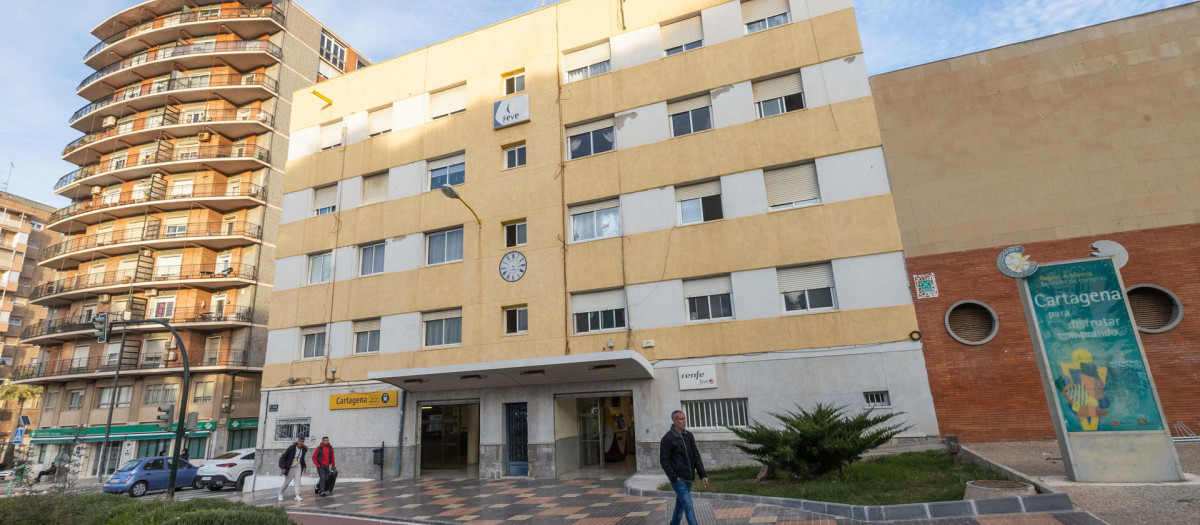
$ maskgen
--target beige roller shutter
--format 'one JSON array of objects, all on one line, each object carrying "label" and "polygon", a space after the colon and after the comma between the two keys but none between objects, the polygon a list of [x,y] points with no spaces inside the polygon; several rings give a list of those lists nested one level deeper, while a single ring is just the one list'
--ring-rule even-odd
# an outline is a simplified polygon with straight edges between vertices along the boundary
[{"label": "beige roller shutter", "polygon": [[428,312],[422,313],[422,321],[431,321],[458,318],[462,317],[461,309],[453,309],[449,310],[445,310],[434,312]]},{"label": "beige roller shutter", "polygon": [[572,313],[577,313],[601,311],[606,310],[621,309],[626,307],[626,301],[624,289],[614,289],[596,292],[576,293],[571,295],[571,309]]},{"label": "beige roller shutter", "polygon": [[732,293],[731,277],[729,275],[700,279],[685,280],[682,284],[684,298],[707,296],[728,293]]},{"label": "beige roller shutter", "polygon": [[567,136],[573,136],[614,126],[614,119],[610,117],[584,124],[581,124],[567,128],[566,131]]},{"label": "beige roller shutter", "polygon": [[770,17],[788,12],[789,8],[787,0],[749,0],[742,3],[743,22],[748,23],[765,19]]},{"label": "beige roller shutter", "polygon": [[461,163],[465,163],[465,153],[458,154],[436,160],[432,160],[427,163],[427,169],[432,170]]},{"label": "beige roller shutter", "polygon": [[609,42],[606,42],[587,48],[568,53],[564,55],[564,70],[570,71],[602,62],[610,60]]},{"label": "beige roller shutter", "polygon": [[320,147],[323,149],[337,146],[342,144],[342,135],[343,125],[342,120],[334,123],[321,126],[320,130],[321,138]]},{"label": "beige roller shutter", "polygon": [[363,177],[363,200],[364,204],[379,202],[386,200],[388,191],[389,174],[386,172],[379,174]]},{"label": "beige roller shutter", "polygon": [[612,208],[615,208],[619,206],[619,199],[611,199],[607,200],[584,204],[577,205],[569,207],[569,215],[573,215]]},{"label": "beige roller shutter", "polygon": [[752,87],[754,94],[754,98],[755,102],[759,102],[772,99],[803,92],[802,76],[798,73],[786,75],[753,83]]},{"label": "beige roller shutter", "polygon": [[430,96],[430,114],[435,117],[449,114],[458,111],[466,109],[466,84],[433,93]]},{"label": "beige roller shutter", "polygon": [[675,192],[676,200],[680,202],[693,199],[721,194],[721,188],[719,179],[712,181],[684,186],[676,187]]},{"label": "beige roller shutter", "polygon": [[380,330],[380,319],[371,319],[369,320],[355,321],[353,331],[357,333],[358,332],[376,331]]},{"label": "beige roller shutter", "polygon": [[320,334],[325,332],[325,328],[322,324],[321,326],[316,326],[306,327],[302,328],[301,335],[307,335]]},{"label": "beige roller shutter", "polygon": [[711,96],[706,93],[704,95],[668,104],[668,114],[673,115],[709,106],[711,106]]},{"label": "beige roller shutter", "polygon": [[695,16],[684,20],[663,26],[661,30],[664,50],[677,47],[703,39],[701,20],[700,16]]},{"label": "beige roller shutter", "polygon": [[779,288],[780,293],[834,287],[833,269],[829,263],[777,269]]},{"label": "beige roller shutter", "polygon": [[777,169],[765,171],[764,175],[768,205],[773,206],[817,199],[820,195],[815,164],[811,162]]},{"label": "beige roller shutter", "polygon": [[391,130],[392,126],[392,117],[393,111],[391,105],[383,108],[373,111],[368,114],[368,127],[367,131],[368,135],[373,135]]},{"label": "beige roller shutter", "polygon": [[336,205],[337,193],[337,185],[335,184],[315,189],[313,210],[317,210],[334,206]]}]

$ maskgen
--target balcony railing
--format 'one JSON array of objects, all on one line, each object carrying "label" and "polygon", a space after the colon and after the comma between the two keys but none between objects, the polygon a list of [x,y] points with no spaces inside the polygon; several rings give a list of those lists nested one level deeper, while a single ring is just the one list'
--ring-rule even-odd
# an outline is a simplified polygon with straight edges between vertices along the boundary
[{"label": "balcony railing", "polygon": [[253,158],[270,163],[270,151],[258,145],[241,145],[207,146],[187,148],[176,148],[172,151],[159,150],[152,154],[118,162],[113,160],[79,168],[61,177],[53,188],[57,190],[83,179],[105,173],[122,170],[134,167],[182,161],[227,158]]},{"label": "balcony railing", "polygon": [[230,265],[202,264],[204,265],[182,265],[155,267],[152,271],[150,278],[139,280],[135,269],[121,270],[91,274],[53,281],[35,287],[30,294],[31,300],[53,295],[86,289],[154,281],[230,278],[256,279],[256,266],[246,264]]},{"label": "balcony railing", "polygon": [[[134,312],[130,320],[141,321],[148,319],[160,319],[173,325],[192,323],[248,323],[252,321],[253,308],[242,306],[226,306],[220,309],[209,307],[195,307],[171,308],[163,305],[172,303],[159,303],[144,312]],[[94,313],[44,321],[27,326],[21,333],[21,339],[29,339],[61,333],[68,333],[91,330]],[[160,325],[155,324],[133,325],[131,329],[143,328],[158,329]],[[109,313],[117,319],[123,319],[124,310]]]},{"label": "balcony railing", "polygon": [[98,70],[81,81],[77,87],[77,91],[97,80],[112,73],[146,63],[198,54],[258,51],[266,52],[277,58],[282,58],[282,49],[277,45],[267,40],[250,40],[248,41],[235,41],[205,42],[160,49],[139,53],[117,63]]},{"label": "balcony railing", "polygon": [[[116,370],[118,362],[117,354],[110,355],[57,360],[15,367],[12,376],[12,380],[22,380],[71,375],[112,372]],[[183,367],[181,353],[161,352],[139,354],[134,362],[128,356],[126,363],[122,366],[122,370],[151,370]],[[244,350],[230,350],[226,352],[209,354],[202,349],[192,349],[189,353],[189,365],[194,367],[199,366],[247,366],[247,355]],[[172,356],[172,360],[165,359]]]},{"label": "balcony railing", "polygon": [[190,89],[213,87],[246,86],[261,86],[271,91],[276,91],[278,86],[278,80],[261,73],[247,73],[243,74],[208,75],[191,78],[178,78],[157,80],[148,85],[127,89],[89,104],[76,111],[70,119],[69,123],[74,122],[94,111],[110,105],[147,95]]},{"label": "balcony railing", "polygon": [[271,18],[277,21],[280,25],[284,24],[284,14],[269,5],[260,6],[237,8],[222,8],[215,12],[211,9],[193,10],[175,13],[145,20],[130,28],[107,37],[87,51],[83,58],[85,61],[110,45],[133,36],[165,27],[201,21],[249,18]]},{"label": "balcony railing", "polygon": [[105,246],[177,238],[225,236],[245,236],[261,239],[262,229],[260,225],[242,221],[192,223],[129,229],[118,231],[100,233],[74,238],[49,246],[43,253],[43,258],[49,258],[68,253]]},{"label": "balcony railing", "polygon": [[173,113],[139,118],[128,122],[120,123],[101,131],[88,134],[68,144],[61,154],[65,155],[81,147],[105,139],[149,129],[182,124],[220,122],[243,121],[257,121],[269,126],[273,126],[273,115],[256,108],[243,108],[244,109],[209,110],[202,113],[191,113],[182,119],[177,109]]},{"label": "balcony railing", "polygon": [[184,199],[232,197],[246,197],[266,200],[266,188],[258,185],[243,182],[234,184],[227,183],[186,186],[177,186],[171,190],[149,188],[137,189],[116,194],[95,195],[86,200],[79,201],[56,211],[49,216],[49,222],[54,223],[84,213],[102,209],[146,202],[154,202]]}]

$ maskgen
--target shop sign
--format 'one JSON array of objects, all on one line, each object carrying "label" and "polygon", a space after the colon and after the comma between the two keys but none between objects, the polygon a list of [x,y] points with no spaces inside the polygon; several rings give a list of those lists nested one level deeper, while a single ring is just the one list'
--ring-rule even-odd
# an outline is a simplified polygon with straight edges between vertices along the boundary
[{"label": "shop sign", "polygon": [[718,387],[716,376],[715,365],[698,365],[689,367],[682,367],[678,369],[679,386],[679,390],[713,389]]},{"label": "shop sign", "polygon": [[331,410],[389,407],[394,407],[398,406],[398,391],[385,391],[383,392],[351,393],[349,394],[336,394],[330,396],[329,408]]},{"label": "shop sign", "polygon": [[518,96],[498,101],[494,103],[494,129],[498,129],[530,121],[530,109],[529,94],[527,93]]},{"label": "shop sign", "polygon": [[938,289],[934,272],[926,274],[919,274],[913,275],[913,277],[918,299],[934,298],[938,297]]},{"label": "shop sign", "polygon": [[228,429],[247,429],[256,428],[259,426],[259,422],[257,418],[250,419],[230,420],[228,423]]}]

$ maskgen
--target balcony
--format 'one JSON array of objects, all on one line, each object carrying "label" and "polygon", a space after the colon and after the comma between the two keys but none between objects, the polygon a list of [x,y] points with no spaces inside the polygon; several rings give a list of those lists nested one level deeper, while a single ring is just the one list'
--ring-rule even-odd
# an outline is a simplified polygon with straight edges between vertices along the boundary
[{"label": "balcony", "polygon": [[56,211],[49,216],[49,229],[66,233],[78,230],[80,225],[93,225],[116,216],[124,217],[137,216],[149,213],[187,209],[194,207],[196,200],[203,200],[203,206],[223,213],[265,203],[267,198],[267,188],[258,185],[241,182],[182,186],[177,186],[168,192],[165,183],[159,188],[150,187],[113,194],[93,194],[90,199],[77,202]]},{"label": "balcony", "polygon": [[212,168],[227,175],[270,166],[270,151],[262,147],[248,144],[241,145],[205,146],[177,149],[169,143],[160,143],[159,149],[151,154],[136,158],[114,159],[98,164],[81,167],[61,177],[54,187],[55,193],[77,199],[90,195],[91,189],[75,183],[85,180],[92,186],[104,186],[144,178],[158,171],[176,172],[195,171],[195,164],[200,161]]},{"label": "balcony", "polygon": [[[118,359],[116,354],[110,355],[57,360],[15,367],[12,376],[13,381],[35,382],[49,378],[65,378],[70,375],[72,380],[111,374],[117,369]],[[135,358],[130,358],[121,366],[122,374],[135,375],[148,375],[166,372],[182,372],[182,360],[180,352],[163,352],[143,353]],[[209,354],[200,349],[193,349],[194,354],[189,356],[189,366],[193,369],[208,367],[249,367],[246,351],[241,349]]]},{"label": "balcony", "polygon": [[176,288],[183,287],[205,289],[220,289],[252,282],[257,278],[257,269],[254,265],[198,264],[148,268],[141,271],[134,269],[120,270],[83,275],[49,282],[35,287],[30,294],[30,300],[38,304],[47,306],[72,302],[103,293],[132,293],[154,288]]},{"label": "balcony", "polygon": [[[245,306],[226,306],[222,309],[207,307],[188,307],[168,309],[162,305],[163,313],[147,312],[131,312],[131,320],[159,319],[167,322],[177,329],[206,330],[222,330],[249,326],[252,321],[253,309]],[[95,314],[86,314],[44,321],[27,326],[21,333],[22,344],[45,344],[57,341],[70,341],[80,337],[89,337],[92,331],[92,320]],[[154,323],[128,325],[126,329],[131,333],[139,333],[165,331],[164,326]],[[125,310],[109,312],[115,319],[122,319]]]},{"label": "balcony", "polygon": [[[132,78],[153,78],[170,73],[178,67],[185,71],[213,66],[213,54],[221,54],[220,61],[239,71],[247,71],[272,65],[282,58],[282,50],[278,45],[266,40],[204,42],[148,51],[134,55],[121,61],[98,70],[81,81],[77,87],[77,94],[86,99],[92,99],[109,94]],[[126,82],[116,86],[97,82],[106,77],[121,72],[127,72],[120,78]]]},{"label": "balcony", "polygon": [[[141,228],[99,233],[73,238],[50,246],[43,251],[43,258],[39,263],[44,265],[56,260],[64,259],[80,262],[91,260],[97,256],[107,257],[136,252],[143,247],[162,249],[182,248],[188,245],[199,245],[218,250],[259,242],[262,237],[262,229],[260,225],[242,221],[223,221],[166,225],[155,224]],[[160,221],[150,220],[155,223]]]},{"label": "balcony", "polygon": [[[144,111],[165,105],[168,97],[149,97],[156,94],[169,95],[172,104],[184,104],[216,99],[223,99],[236,106],[241,106],[253,101],[277,95],[278,80],[261,73],[206,75],[157,80],[148,85],[127,89],[91,103],[77,110],[68,122],[79,131],[89,132],[102,127],[104,117],[111,116],[116,118],[128,113]],[[82,121],[86,117],[92,117],[87,121]]]},{"label": "balcony", "polygon": [[116,124],[94,133],[90,133],[68,144],[62,152],[63,160],[79,165],[98,162],[104,153],[93,147],[120,136],[122,142],[130,144],[142,144],[156,140],[164,130],[175,136],[192,136],[210,127],[228,137],[241,137],[267,131],[275,124],[273,115],[256,108],[210,110],[181,117],[179,109],[167,107],[162,115],[148,116]]},{"label": "balcony", "polygon": [[[125,56],[139,48],[148,45],[154,46],[176,40],[181,30],[194,35],[216,34],[222,27],[244,38],[254,38],[262,34],[282,30],[285,24],[285,14],[269,5],[236,8],[212,6],[198,10],[179,12],[148,19],[138,15],[142,10],[134,7],[122,20],[124,13],[112,17],[119,20],[111,20],[118,27],[129,27],[113,34],[109,34],[84,54],[83,61],[90,67],[101,67],[113,57]],[[107,22],[101,25],[106,28],[115,26]]]}]

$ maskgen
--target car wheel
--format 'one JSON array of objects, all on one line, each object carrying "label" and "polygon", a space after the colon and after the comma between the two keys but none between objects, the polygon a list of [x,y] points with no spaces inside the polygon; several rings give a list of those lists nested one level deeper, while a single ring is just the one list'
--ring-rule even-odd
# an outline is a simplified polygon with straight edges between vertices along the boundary
[{"label": "car wheel", "polygon": [[202,486],[199,477],[195,477],[191,486],[192,490],[198,490],[203,487]]},{"label": "car wheel", "polygon": [[147,493],[148,489],[148,483],[144,481],[139,481],[132,486],[129,491],[130,497],[139,497],[143,496]]},{"label": "car wheel", "polygon": [[251,473],[247,472],[242,474],[238,478],[234,487],[236,491],[242,491],[244,487],[244,483],[246,479]]}]

